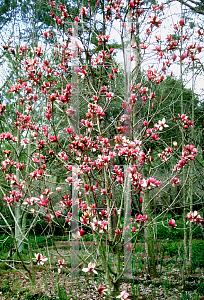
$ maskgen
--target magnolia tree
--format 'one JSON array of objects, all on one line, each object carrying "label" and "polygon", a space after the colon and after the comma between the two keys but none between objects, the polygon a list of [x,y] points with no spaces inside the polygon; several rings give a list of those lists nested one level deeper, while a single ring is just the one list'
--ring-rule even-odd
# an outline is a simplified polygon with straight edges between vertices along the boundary
[{"label": "magnolia tree", "polygon": [[[1,131],[1,164],[2,184],[1,189],[3,200],[15,222],[15,231],[9,224],[5,215],[1,212],[1,216],[11,233],[17,253],[22,260],[21,252],[25,243],[29,243],[29,234],[40,218],[46,220],[51,229],[54,223],[60,226],[66,236],[71,231],[72,247],[71,251],[73,272],[77,277],[78,266],[83,264],[82,271],[87,274],[102,274],[109,296],[127,300],[128,294],[124,291],[119,295],[120,278],[124,275],[126,279],[132,276],[132,269],[131,257],[141,231],[145,232],[147,271],[150,276],[157,276],[154,259],[152,227],[158,217],[167,213],[168,209],[164,210],[153,216],[152,205],[168,186],[182,185],[180,173],[195,160],[199,150],[187,139],[195,123],[184,113],[165,115],[165,103],[169,96],[163,97],[158,87],[164,81],[167,74],[171,74],[171,65],[185,63],[189,65],[199,61],[199,54],[202,49],[198,40],[192,44],[185,33],[185,20],[180,18],[164,39],[158,35],[158,29],[162,28],[162,21],[165,17],[164,5],[153,5],[150,9],[142,1],[131,1],[127,4],[117,1],[108,1],[104,5],[98,0],[95,6],[79,7],[75,15],[71,15],[69,8],[49,0],[50,15],[53,20],[53,28],[46,31],[37,46],[33,48],[29,45],[3,45],[8,57],[16,62],[15,74],[16,82],[8,90],[5,102],[0,105]],[[46,264],[47,258],[41,253],[34,254],[29,246],[32,270],[22,261],[31,278],[34,271],[33,263]],[[83,255],[78,248],[87,233],[93,237],[94,251],[86,250]],[[203,225],[203,220],[198,212],[187,212],[188,222]],[[142,63],[149,58],[157,64],[157,68],[150,66],[146,71],[142,71]],[[120,36],[120,40],[114,47],[111,37],[115,25]],[[184,138],[170,139],[168,135],[176,129]],[[175,219],[166,219],[166,226],[173,228],[177,226]],[[58,273],[60,273],[66,261],[62,256],[58,263]],[[116,64],[116,56],[123,52],[124,63]],[[32,223],[26,228],[26,215],[33,215]],[[137,203],[137,215],[131,208],[132,202]],[[178,200],[180,191],[171,204],[171,209]],[[101,295],[105,287],[99,285]],[[165,164],[168,170],[164,176]],[[180,101],[178,97],[172,105]],[[202,37],[200,30],[197,34]]]}]

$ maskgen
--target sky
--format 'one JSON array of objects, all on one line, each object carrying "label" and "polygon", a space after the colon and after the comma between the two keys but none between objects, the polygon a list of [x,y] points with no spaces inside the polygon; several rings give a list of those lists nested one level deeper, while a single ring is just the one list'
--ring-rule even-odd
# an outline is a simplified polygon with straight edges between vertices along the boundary
[{"label": "sky", "polygon": [[[156,44],[154,37],[156,35],[161,35],[161,40],[165,40],[167,35],[170,31],[171,33],[173,24],[177,24],[181,17],[181,7],[180,3],[176,2],[166,5],[165,14],[161,16],[163,22],[160,28],[156,29],[150,40],[146,40],[146,36],[144,33],[146,30],[145,24],[141,24],[141,42],[148,42],[150,45],[147,50],[141,52],[145,53],[144,54],[143,59],[142,69],[147,70],[151,66],[156,69],[160,69],[161,65],[156,58],[156,51],[154,56],[152,56],[152,47],[154,48]],[[18,43],[19,31],[24,30],[32,30],[32,28],[28,28],[33,25],[28,22],[28,23],[19,22],[17,18],[15,29],[15,33],[13,30],[13,25],[12,23],[7,26],[6,29],[1,32],[1,46],[8,43],[9,37],[12,37],[13,41]],[[203,91],[203,75],[200,71],[196,77],[195,91],[200,95],[200,101],[203,101],[204,92]],[[3,62],[3,59],[0,59],[0,86],[2,86],[9,72],[9,67],[6,62]],[[119,22],[115,21],[114,24],[114,29],[111,30],[110,35],[110,42],[115,41],[120,44],[120,33],[119,35],[120,27]],[[188,71],[184,77],[186,84],[187,89],[192,87],[192,72]],[[180,70],[179,65],[172,65],[169,69],[169,75],[171,70],[178,79],[180,76]],[[124,58],[122,51],[117,51],[116,62],[123,65]],[[195,15],[190,23],[198,24],[203,21],[201,16]],[[203,52],[198,56],[203,64],[204,61]],[[131,64],[131,68],[134,68],[136,62],[132,61]],[[195,42],[192,37],[190,40],[191,44]],[[184,29],[184,33],[187,33],[187,25]],[[187,15],[183,9],[184,16]],[[184,69],[186,66],[184,61],[184,63]],[[197,28],[193,30],[195,32]],[[201,18],[201,20],[198,19]],[[42,41],[41,44],[42,47]]]},{"label": "sky", "polygon": [[[147,70],[151,66],[157,70],[163,66],[159,64],[155,54],[153,57],[152,53],[152,49],[155,48],[155,40],[154,36],[157,35],[161,36],[161,41],[166,39],[167,35],[170,33],[172,33],[173,25],[178,23],[181,18],[181,4],[175,1],[169,5],[166,5],[165,14],[163,17],[161,16],[162,21],[162,25],[157,29],[154,32],[151,39],[146,40],[146,35],[142,34],[142,32],[146,32],[146,27],[142,28],[141,27],[141,42],[148,42],[150,45],[145,52],[143,57],[144,61],[142,65],[142,69]],[[203,85],[203,73],[199,71],[200,72],[195,73],[195,90],[197,94],[199,94],[200,101],[203,101],[204,96]],[[183,65],[183,69],[189,70],[184,76],[185,83],[185,87],[192,88],[192,72],[188,69],[187,59]],[[120,41],[119,27],[119,23],[116,22],[115,25],[116,30],[113,29],[110,36],[110,41]],[[180,79],[180,72],[179,59],[177,58],[178,64],[173,64],[169,69],[168,76],[172,70],[174,76]],[[202,16],[195,15],[197,16],[191,16],[193,20],[188,20],[187,22],[195,24],[203,24]],[[122,51],[118,51],[116,58],[116,60],[119,64],[123,65],[124,58]],[[198,57],[203,64],[204,62],[204,56],[203,51]],[[199,35],[193,35],[195,36],[190,38],[189,43],[196,43],[198,45],[194,37]],[[183,7],[183,13],[185,19],[190,9],[185,10]],[[184,26],[183,33],[188,34],[187,26]],[[199,27],[195,27],[191,32],[196,32]],[[134,61],[130,64],[133,69],[135,65]],[[151,47],[151,42],[153,44]]]}]

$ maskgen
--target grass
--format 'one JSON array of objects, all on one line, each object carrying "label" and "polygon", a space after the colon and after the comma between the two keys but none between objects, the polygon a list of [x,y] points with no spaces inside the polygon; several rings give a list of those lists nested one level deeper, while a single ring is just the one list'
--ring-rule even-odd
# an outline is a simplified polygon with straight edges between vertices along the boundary
[{"label": "grass", "polygon": [[[53,241],[51,238],[47,238],[47,236],[38,236],[30,235],[29,238],[30,245],[32,249],[39,248],[43,248],[47,243],[50,247],[53,243]],[[5,252],[10,250],[10,249],[13,245],[13,239],[12,237],[8,237],[6,234],[2,234],[1,236],[0,234],[0,242],[1,240],[0,247],[0,254],[4,253]],[[28,248],[28,244],[26,242],[24,245],[25,250],[29,249]]]}]

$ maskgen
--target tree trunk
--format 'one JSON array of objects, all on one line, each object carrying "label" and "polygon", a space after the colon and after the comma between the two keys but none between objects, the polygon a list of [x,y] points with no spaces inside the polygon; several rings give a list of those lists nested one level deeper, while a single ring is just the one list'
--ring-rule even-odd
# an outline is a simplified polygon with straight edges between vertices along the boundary
[{"label": "tree trunk", "polygon": [[[190,221],[190,227],[188,245],[189,250],[188,255],[188,260],[187,273],[188,275],[192,273],[192,224]],[[190,211],[193,211],[193,170],[194,166],[193,161],[191,161],[190,166],[190,171],[189,192],[189,197]],[[192,85],[192,108],[191,121],[194,122],[194,108],[195,110],[194,103],[194,97],[195,81],[194,66],[194,62],[193,64],[193,68]],[[194,128],[195,127],[191,128],[191,140],[193,140],[194,132]]]},{"label": "tree trunk", "polygon": [[[144,231],[145,241],[145,248],[147,263],[147,273],[151,278],[158,277],[155,261],[154,254],[154,245],[152,225],[150,225],[145,227]],[[139,40],[139,28],[140,24],[138,19],[136,25],[135,35],[133,35],[133,43],[137,43],[137,47],[134,48],[134,54],[136,62],[136,66],[135,69],[133,73],[133,83],[134,85],[141,84],[142,79],[141,70],[141,55],[139,45],[140,41]],[[141,131],[143,118],[142,100],[140,96],[138,94],[138,98],[137,101],[134,106],[133,113],[133,133],[134,139],[137,137],[136,130],[139,124],[139,128],[138,131]],[[147,191],[144,196],[144,198],[142,208],[142,212],[149,217],[151,216],[151,208],[149,195],[149,191]],[[146,175],[147,175],[145,171],[144,166],[143,168],[144,179]],[[138,133],[139,136],[139,132]]]},{"label": "tree trunk", "polygon": [[[150,278],[154,278],[159,276],[158,275],[156,268],[154,253],[154,247],[153,234],[152,225],[149,225],[147,224],[144,229],[145,244],[145,248],[147,265],[147,274]],[[147,215],[150,218],[151,215],[151,209],[150,202],[149,191],[146,191],[144,194],[142,209],[143,210],[143,214]],[[151,221],[151,219],[149,219],[149,224]]]},{"label": "tree trunk", "polygon": [[[20,254],[23,250],[24,246],[23,239],[24,239],[22,229],[22,214],[21,203],[20,201],[15,204],[15,235],[16,243],[18,250],[18,251]],[[16,153],[16,163],[18,163],[20,162],[19,158],[20,152],[20,144],[21,140],[20,131],[18,128],[17,132],[17,136]],[[16,169],[16,177],[18,184],[20,181],[20,173],[19,169]],[[18,98],[18,103],[17,110],[19,111],[20,106],[20,102]]]},{"label": "tree trunk", "polygon": [[22,232],[22,211],[20,205],[20,203],[17,203],[15,207],[15,238],[17,243],[18,251],[21,253],[23,250],[24,246]]},{"label": "tree trunk", "polygon": [[[185,276],[187,271],[188,251],[188,237],[186,221],[187,222],[186,216],[187,212],[186,208],[187,202],[187,195],[185,186],[186,184],[186,179],[187,179],[185,170],[183,170],[183,174],[182,178],[183,184],[182,194],[183,202],[183,218],[184,238],[184,253],[183,272],[183,282],[185,282]],[[181,90],[181,99],[180,97],[181,103],[181,115],[185,114],[184,113],[184,109],[183,92],[183,63],[181,59],[180,62],[180,70]],[[185,141],[184,131],[182,127],[181,129],[182,143],[182,149],[184,149]],[[182,39],[183,32],[183,28],[181,29],[180,44],[181,42],[180,51],[180,56],[181,56],[183,48]],[[182,5],[181,7],[181,15],[182,13]]]}]

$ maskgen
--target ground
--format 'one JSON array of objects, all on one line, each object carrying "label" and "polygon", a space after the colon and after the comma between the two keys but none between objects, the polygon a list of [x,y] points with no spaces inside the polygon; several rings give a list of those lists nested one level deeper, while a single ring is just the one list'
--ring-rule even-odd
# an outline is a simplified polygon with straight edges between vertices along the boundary
[{"label": "ground", "polygon": [[[108,296],[100,296],[97,289],[100,283],[103,285],[103,278],[91,275],[86,275],[81,271],[82,265],[79,269],[79,273],[77,278],[73,277],[70,261],[70,249],[67,242],[55,242],[57,248],[50,247],[49,252],[49,258],[45,266],[35,266],[35,282],[31,283],[29,279],[26,271],[24,271],[19,263],[13,263],[8,266],[6,262],[1,264],[0,275],[0,300],[10,299],[17,300],[31,300],[37,299],[46,300],[50,299],[73,300],[87,300],[104,299],[109,300]],[[199,300],[204,299],[204,272],[203,267],[195,267],[192,274],[184,279],[182,275],[182,258],[173,245],[170,252],[166,251],[161,260],[161,246],[156,248],[157,269],[160,276],[152,280],[148,280],[146,276],[145,263],[145,255],[143,249],[143,244],[140,244],[138,251],[133,257],[133,277],[129,279],[122,279],[120,289],[118,296],[122,290],[128,291],[130,300],[136,299],[144,300],[159,299],[163,300],[168,299],[188,299]],[[62,268],[62,273],[58,275],[57,268],[57,262],[59,258],[59,253],[63,256],[68,263]],[[89,243],[88,241],[86,247],[90,247]],[[50,263],[52,260],[52,266]],[[27,266],[30,267],[29,263]]]}]

